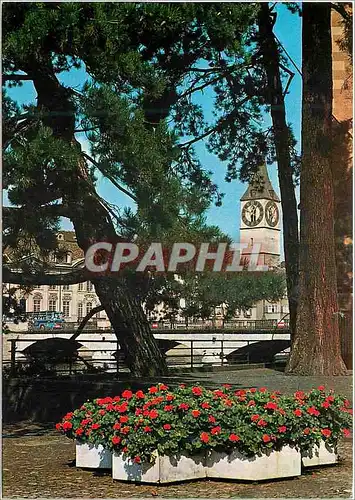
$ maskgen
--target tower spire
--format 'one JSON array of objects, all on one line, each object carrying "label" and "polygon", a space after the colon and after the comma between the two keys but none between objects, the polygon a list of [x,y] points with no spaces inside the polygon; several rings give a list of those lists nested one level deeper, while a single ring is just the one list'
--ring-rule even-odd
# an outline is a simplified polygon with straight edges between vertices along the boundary
[{"label": "tower spire", "polygon": [[274,190],[269,177],[266,165],[265,163],[258,167],[257,172],[253,176],[249,184],[247,189],[241,198],[241,201],[251,200],[258,199],[266,199],[275,201],[280,203],[280,199]]}]

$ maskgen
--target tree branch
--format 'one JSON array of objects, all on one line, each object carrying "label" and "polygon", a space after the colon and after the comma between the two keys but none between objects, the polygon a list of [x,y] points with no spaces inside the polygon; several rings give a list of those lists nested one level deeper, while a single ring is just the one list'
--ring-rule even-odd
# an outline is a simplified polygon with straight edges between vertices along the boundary
[{"label": "tree branch", "polygon": [[20,81],[24,80],[25,81],[30,81],[34,79],[32,77],[28,75],[14,74],[10,74],[6,75],[6,74],[2,76],[2,78],[3,82],[12,81]]},{"label": "tree branch", "polygon": [[93,316],[99,312],[104,310],[104,307],[101,305],[94,307],[82,320],[77,330],[69,340],[72,341],[76,340],[80,335],[88,322]]},{"label": "tree branch", "polygon": [[115,187],[128,196],[136,202],[137,202],[137,197],[121,186],[119,185],[115,179],[104,171],[98,162],[97,162],[86,153],[82,151],[82,155],[88,160],[106,177],[110,180]]},{"label": "tree branch", "polygon": [[84,268],[79,269],[66,273],[56,274],[52,274],[41,272],[31,274],[20,271],[14,271],[5,266],[3,268],[3,282],[6,283],[22,285],[54,285],[75,284],[84,282],[92,279],[92,273],[88,272],[88,270]]},{"label": "tree branch", "polygon": [[251,98],[249,96],[242,100],[238,103],[238,108],[236,108],[226,117],[220,120],[217,124],[217,125],[207,130],[206,132],[199,136],[191,140],[179,145],[180,148],[188,149],[191,145],[205,138],[214,132],[216,132],[220,130],[224,127],[225,122],[229,119],[234,117],[237,113],[239,108],[240,107]]}]

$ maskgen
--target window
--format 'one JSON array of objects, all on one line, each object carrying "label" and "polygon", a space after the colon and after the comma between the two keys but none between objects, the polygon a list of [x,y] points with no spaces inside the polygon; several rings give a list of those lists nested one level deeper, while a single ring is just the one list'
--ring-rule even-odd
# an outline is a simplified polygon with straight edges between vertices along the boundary
[{"label": "window", "polygon": [[92,306],[92,302],[87,302],[86,305],[86,314],[89,314],[93,307]]},{"label": "window", "polygon": [[72,262],[72,255],[69,251],[66,255],[66,263],[71,264]]},{"label": "window", "polygon": [[64,317],[69,317],[70,315],[70,301],[65,300],[64,302],[63,300],[63,313]]},{"label": "window", "polygon": [[78,291],[83,291],[84,287],[84,284],[83,283],[79,283],[78,286]]},{"label": "window", "polygon": [[57,301],[52,299],[48,301],[48,310],[51,311],[56,311],[56,309]]},{"label": "window", "polygon": [[278,312],[278,308],[277,304],[272,304],[267,306],[267,312],[270,313],[276,313]]},{"label": "window", "polygon": [[33,311],[36,312],[40,312],[41,308],[41,300],[39,299],[34,299],[33,302]]},{"label": "window", "polygon": [[87,283],[87,291],[89,292],[93,290],[93,285],[89,280]]},{"label": "window", "polygon": [[250,317],[251,315],[251,309],[248,309],[244,311],[244,316],[246,317]]},{"label": "window", "polygon": [[83,318],[83,303],[79,302],[81,303],[78,303],[78,318],[81,318],[79,319]]},{"label": "window", "polygon": [[56,290],[56,287],[58,286],[54,285],[50,285],[49,288],[49,290]]},{"label": "window", "polygon": [[63,291],[69,291],[70,289],[70,285],[63,285]]}]

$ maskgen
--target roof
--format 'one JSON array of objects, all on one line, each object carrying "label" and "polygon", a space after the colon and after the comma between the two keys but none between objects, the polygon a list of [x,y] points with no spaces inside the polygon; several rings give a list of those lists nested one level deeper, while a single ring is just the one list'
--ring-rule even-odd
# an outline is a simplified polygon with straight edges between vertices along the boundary
[{"label": "roof", "polygon": [[256,172],[249,184],[247,189],[244,194],[240,199],[241,201],[261,199],[266,199],[273,200],[277,202],[281,202],[278,196],[274,190],[269,177],[266,165],[265,163],[258,168],[257,174]]}]

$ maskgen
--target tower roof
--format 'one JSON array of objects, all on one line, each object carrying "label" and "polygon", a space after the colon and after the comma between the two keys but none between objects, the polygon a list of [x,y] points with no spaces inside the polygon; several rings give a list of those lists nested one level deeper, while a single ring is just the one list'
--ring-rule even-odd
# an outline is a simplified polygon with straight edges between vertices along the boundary
[{"label": "tower roof", "polygon": [[274,190],[269,177],[266,165],[265,163],[258,168],[257,174],[256,172],[249,184],[247,189],[244,194],[241,198],[241,201],[251,200],[258,199],[267,199],[276,201],[281,202],[278,196]]}]

